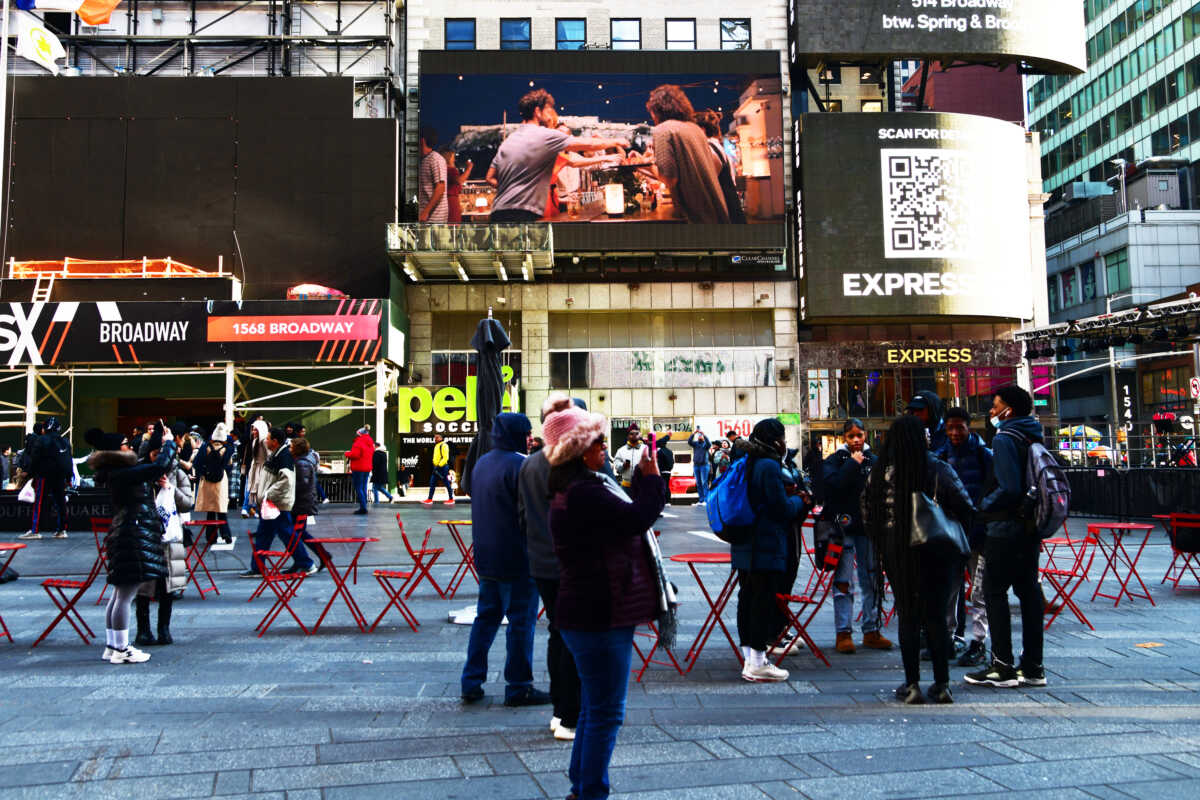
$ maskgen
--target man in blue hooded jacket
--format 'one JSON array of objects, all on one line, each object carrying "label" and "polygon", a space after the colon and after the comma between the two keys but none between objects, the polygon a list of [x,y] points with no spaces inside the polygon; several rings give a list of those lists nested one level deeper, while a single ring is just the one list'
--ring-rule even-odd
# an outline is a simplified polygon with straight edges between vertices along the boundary
[{"label": "man in blue hooded jacket", "polygon": [[935,453],[945,445],[946,435],[942,414],[942,402],[936,393],[930,390],[922,390],[917,392],[907,405],[905,410],[907,414],[918,417],[923,423],[929,435],[929,450]]},{"label": "man in blue hooded jacket", "polygon": [[538,594],[529,570],[528,555],[518,513],[518,480],[531,428],[530,421],[522,414],[502,413],[495,418],[492,430],[492,448],[476,462],[471,475],[474,557],[479,579],[479,593],[476,612],[469,639],[467,657],[461,676],[461,695],[465,702],[472,703],[484,698],[483,684],[487,674],[487,656],[504,617],[508,617],[507,652],[504,675],[506,683],[505,706],[539,705],[551,702],[549,694],[533,687],[532,665]]}]

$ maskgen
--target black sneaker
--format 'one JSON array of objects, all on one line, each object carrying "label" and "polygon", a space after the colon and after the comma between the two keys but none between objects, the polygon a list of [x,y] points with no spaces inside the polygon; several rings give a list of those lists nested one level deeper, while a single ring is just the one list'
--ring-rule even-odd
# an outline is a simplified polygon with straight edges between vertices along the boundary
[{"label": "black sneaker", "polygon": [[895,695],[897,699],[906,704],[914,705],[926,703],[918,683],[907,684],[902,685],[895,690]]},{"label": "black sneaker", "polygon": [[474,688],[463,691],[461,697],[463,702],[467,704],[477,703],[484,698],[485,693],[482,687],[474,687]]},{"label": "black sneaker", "polygon": [[546,692],[532,687],[522,694],[508,697],[504,701],[504,706],[515,707],[543,705],[550,704],[552,701],[551,696]]},{"label": "black sneaker", "polygon": [[953,657],[957,658],[965,652],[968,646],[965,639],[955,636],[953,638]]},{"label": "black sneaker", "polygon": [[962,667],[978,667],[985,663],[987,654],[987,649],[982,641],[972,640],[965,651],[962,653],[956,661],[956,665]]},{"label": "black sneaker", "polygon": [[1000,688],[1016,688],[1019,684],[1018,674],[1013,667],[994,658],[990,666],[973,673],[969,673],[964,676],[964,681],[969,684],[974,685],[990,686]]},{"label": "black sneaker", "polygon": [[1016,672],[1020,686],[1029,686],[1042,687],[1047,685],[1044,669],[1042,666],[1027,666],[1022,664]]},{"label": "black sneaker", "polygon": [[954,700],[948,684],[944,683],[935,683],[930,686],[926,694],[928,701],[938,704],[952,704]]}]

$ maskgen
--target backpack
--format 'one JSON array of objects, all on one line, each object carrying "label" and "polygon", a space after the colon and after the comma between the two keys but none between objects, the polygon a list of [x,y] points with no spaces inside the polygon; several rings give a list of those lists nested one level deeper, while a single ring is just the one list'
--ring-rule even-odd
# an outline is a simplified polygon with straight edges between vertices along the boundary
[{"label": "backpack", "polygon": [[706,495],[706,509],[711,529],[721,540],[733,545],[745,544],[752,538],[757,515],[751,505],[749,497],[750,458],[742,458],[733,462],[730,466],[714,483]]},{"label": "backpack", "polygon": [[206,481],[213,483],[219,483],[223,478],[225,473],[223,461],[225,455],[229,452],[227,447],[218,455],[212,448],[208,448],[205,453],[204,464],[204,471],[203,476]]},{"label": "backpack", "polygon": [[1059,534],[1069,513],[1071,490],[1066,472],[1042,443],[1028,441],[1018,434],[1012,433],[1027,444],[1025,479],[1029,486],[1019,513],[1021,519],[1025,520],[1039,539],[1047,539]]}]

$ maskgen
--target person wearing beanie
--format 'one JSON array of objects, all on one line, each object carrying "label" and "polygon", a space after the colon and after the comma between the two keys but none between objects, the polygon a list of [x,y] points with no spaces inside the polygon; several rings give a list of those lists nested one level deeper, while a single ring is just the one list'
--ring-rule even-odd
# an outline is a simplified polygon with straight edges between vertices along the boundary
[{"label": "person wearing beanie", "polygon": [[906,414],[914,416],[920,419],[929,434],[929,448],[931,452],[937,452],[943,448],[946,440],[946,435],[942,411],[942,402],[936,393],[930,390],[922,390],[917,392],[907,405],[905,410]]},{"label": "person wearing beanie", "polygon": [[775,418],[765,418],[755,425],[749,438],[738,445],[749,460],[745,467],[748,478],[748,497],[750,504],[757,512],[751,536],[744,543],[731,545],[732,568],[738,570],[739,582],[737,625],[743,660],[742,679],[752,682],[774,682],[787,680],[789,673],[767,661],[767,648],[786,622],[774,601],[776,594],[791,594],[791,587],[787,580],[788,537],[793,524],[807,513],[803,500],[794,489],[792,494],[785,490],[782,461],[787,451],[784,425]]},{"label": "person wearing beanie", "polygon": [[547,483],[550,496],[548,523],[560,571],[554,620],[579,672],[582,701],[568,773],[574,798],[600,798],[609,796],[608,766],[624,715],[635,627],[658,617],[660,584],[652,567],[645,537],[664,508],[667,495],[656,464],[644,447],[639,462],[630,467],[631,491],[628,496],[613,479],[602,473],[606,449],[607,419],[571,404],[547,414],[542,426],[546,457],[550,467]]},{"label": "person wearing beanie", "polygon": [[373,455],[375,451],[375,444],[369,433],[369,426],[363,426],[357,430],[355,439],[350,450],[344,452],[344,456],[348,459],[352,475],[352,480],[360,507],[352,513],[358,515],[364,515],[368,513],[367,504],[367,486],[373,466]]},{"label": "person wearing beanie", "polygon": [[[186,587],[188,579],[187,555],[184,543],[183,515],[191,511],[194,504],[194,493],[190,479],[178,456],[178,441],[187,435],[187,428],[178,424],[168,429],[177,446],[176,456],[163,476],[156,481],[154,502],[163,527],[161,548],[167,571],[165,576],[142,584],[135,599],[137,629],[135,644],[139,646],[170,645],[174,643],[170,628],[174,598]],[[156,600],[158,604],[157,623],[157,636],[151,631],[150,614],[150,600]],[[142,462],[151,464],[159,453],[156,449],[149,452]],[[156,442],[159,448],[163,446],[161,440]]]},{"label": "person wearing beanie", "polygon": [[215,425],[208,441],[202,446],[194,463],[198,483],[194,511],[198,514],[204,513],[208,521],[221,523],[216,526],[206,526],[206,534],[210,544],[219,536],[222,542],[232,543],[232,535],[227,520],[230,493],[229,489],[230,477],[233,467],[233,448],[229,445],[227,430],[223,422]]},{"label": "person wearing beanie", "polygon": [[[987,616],[992,643],[992,664],[964,677],[968,684],[1006,688],[1046,685],[1043,661],[1043,627],[1044,601],[1038,582],[1040,540],[1028,532],[1018,512],[1030,485],[1025,471],[1030,444],[1043,442],[1043,428],[1033,413],[1033,400],[1029,393],[1017,386],[1006,386],[994,393],[989,422],[999,431],[993,440],[993,473],[979,505],[981,516],[986,522],[984,588]],[[1014,660],[1008,594],[1010,587],[1020,602],[1023,648],[1019,664]]]}]

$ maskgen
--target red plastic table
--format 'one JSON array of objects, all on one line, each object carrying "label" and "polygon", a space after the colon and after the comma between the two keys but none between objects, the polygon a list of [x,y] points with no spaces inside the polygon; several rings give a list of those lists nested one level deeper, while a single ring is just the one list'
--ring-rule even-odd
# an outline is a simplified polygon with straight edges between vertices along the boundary
[{"label": "red plastic table", "polygon": [[472,575],[478,584],[479,578],[475,567],[473,555],[473,542],[468,545],[458,529],[459,525],[472,526],[472,520],[440,520],[439,523],[447,526],[461,554],[462,558],[455,572],[447,585],[446,592],[446,598],[453,598],[468,573]]},{"label": "red plastic table", "polygon": [[710,610],[684,660],[686,665],[685,673],[691,672],[709,638],[717,626],[721,628],[740,665],[742,661],[740,650],[723,622],[721,615],[732,596],[738,582],[737,572],[731,569],[728,577],[715,599],[709,593],[697,569],[697,565],[726,565],[731,563],[731,555],[727,552],[721,553],[712,552],[678,554],[670,557],[670,561],[686,564],[691,572],[709,606]]},{"label": "red plastic table", "polygon": [[[1139,597],[1146,599],[1155,604],[1137,570],[1137,563],[1147,543],[1154,526],[1150,524],[1138,523],[1088,523],[1088,535],[1096,540],[1107,562],[1103,573],[1092,596],[1093,601],[1097,596],[1115,600],[1114,607],[1118,606],[1122,596],[1132,599]],[[1124,545],[1125,535],[1142,533],[1142,540],[1133,556],[1130,556]],[[1111,571],[1120,586],[1116,595],[1102,593],[1103,582]],[[1130,591],[1127,586],[1132,578],[1137,579],[1143,593],[1139,595]],[[1126,569],[1126,574],[1122,577],[1121,569]]]},{"label": "red plastic table", "polygon": [[[219,590],[205,563],[204,558],[213,543],[206,534],[206,527],[218,527],[226,523],[216,520],[190,521],[183,524],[197,529],[194,534],[191,546],[187,548],[185,559],[189,580],[195,584],[199,596],[204,600],[206,592],[214,592],[220,596]],[[197,573],[197,568],[202,569],[209,585],[205,587],[201,585]]]},{"label": "red plastic table", "polygon": [[[0,576],[2,576],[9,566],[17,551],[28,547],[24,542],[10,542],[8,543],[0,543],[0,558],[4,558],[0,565]],[[13,640],[1,615],[0,618],[0,631],[11,643]],[[2,556],[7,552],[7,557]]]},{"label": "red plastic table", "polygon": [[346,578],[350,577],[352,583],[356,584],[358,560],[366,544],[380,541],[377,537],[335,537],[333,538],[313,538],[307,541],[321,545],[340,544],[358,545],[353,556],[343,572],[339,572],[327,547],[321,557],[336,587],[316,623],[308,633],[311,635],[316,633],[336,599],[340,594],[361,632],[368,632],[369,626],[361,610],[354,599],[346,584]]}]

